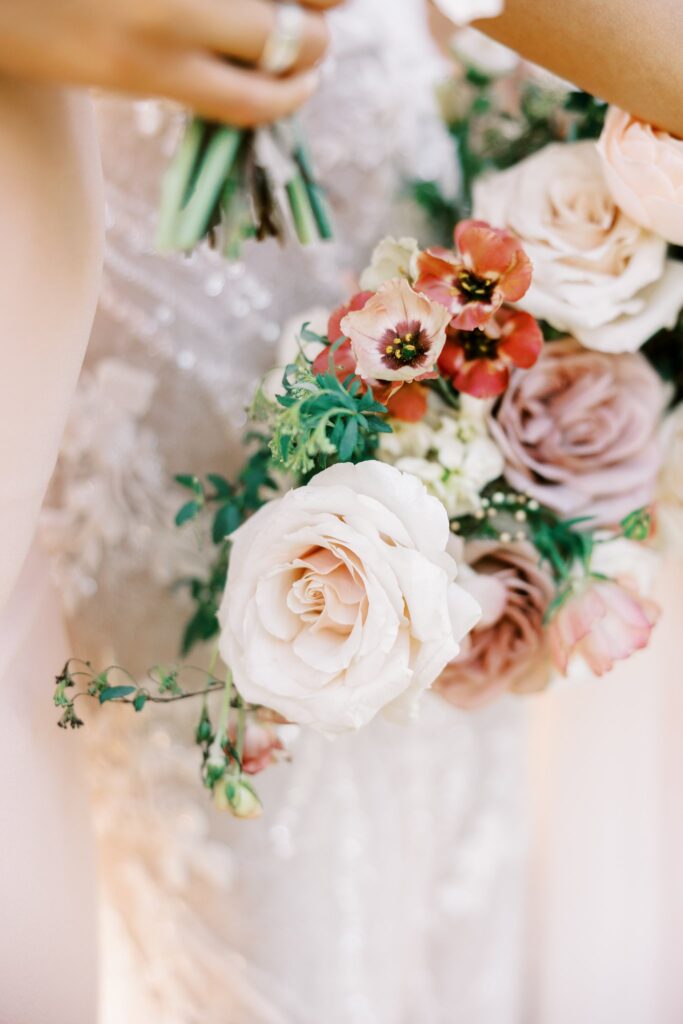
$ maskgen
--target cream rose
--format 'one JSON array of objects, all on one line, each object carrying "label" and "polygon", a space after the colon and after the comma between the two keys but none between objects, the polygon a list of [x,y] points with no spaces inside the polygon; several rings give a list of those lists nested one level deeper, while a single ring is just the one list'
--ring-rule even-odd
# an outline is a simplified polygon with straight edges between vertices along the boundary
[{"label": "cream rose", "polygon": [[474,215],[516,233],[535,266],[531,288],[517,305],[561,330],[571,332],[584,346],[611,353],[636,350],[660,328],[673,326],[683,302],[683,264],[666,260],[666,242],[642,228],[616,206],[605,180],[596,146],[591,141],[572,144],[552,144],[506,171],[485,178],[475,187]]},{"label": "cream rose", "polygon": [[337,465],[316,476],[309,484],[267,504],[234,534],[229,576],[220,612],[220,650],[244,699],[273,709],[289,720],[333,734],[365,725],[383,708],[399,714],[414,713],[419,698],[459,650],[459,643],[475,624],[481,612],[475,600],[454,581],[457,565],[446,551],[450,532],[446,511],[416,478],[377,461]]},{"label": "cream rose", "polygon": [[661,236],[668,241],[679,245],[683,245],[683,141],[642,121],[615,107],[610,107],[598,146],[607,183],[616,202],[635,222]]}]

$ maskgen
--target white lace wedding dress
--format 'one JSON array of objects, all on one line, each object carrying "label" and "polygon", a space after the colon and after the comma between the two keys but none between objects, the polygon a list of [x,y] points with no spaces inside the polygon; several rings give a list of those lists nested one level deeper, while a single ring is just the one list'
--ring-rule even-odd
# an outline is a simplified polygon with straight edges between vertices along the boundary
[{"label": "white lace wedding dress", "polygon": [[[215,812],[199,785],[197,755],[192,739],[196,707],[134,716],[109,712],[88,725],[102,868],[104,917],[103,1022],[111,1024],[510,1024],[520,1020],[521,940],[526,811],[522,794],[524,705],[510,701],[476,714],[461,714],[430,697],[420,726],[410,730],[378,722],[358,735],[331,742],[305,734],[293,746],[293,763],[277,767],[259,781],[267,812],[261,822],[241,824]],[[257,377],[271,365],[282,325],[289,316],[312,305],[333,305],[345,295],[374,243],[384,232],[426,234],[427,227],[400,192],[405,178],[452,174],[452,155],[433,106],[431,84],[440,71],[417,0],[356,0],[333,16],[334,48],[322,91],[306,115],[321,173],[331,192],[338,227],[335,244],[282,254],[275,246],[252,247],[232,266],[207,251],[167,260],[152,254],[152,241],[160,173],[178,135],[178,118],[154,102],[99,101],[108,203],[108,239],[104,287],[89,353],[41,530],[72,620],[73,652],[141,671],[157,660],[174,660],[187,607],[170,584],[204,559],[190,528],[181,534],[171,524],[180,496],[169,483],[174,472],[232,471],[238,464],[245,401]]]}]

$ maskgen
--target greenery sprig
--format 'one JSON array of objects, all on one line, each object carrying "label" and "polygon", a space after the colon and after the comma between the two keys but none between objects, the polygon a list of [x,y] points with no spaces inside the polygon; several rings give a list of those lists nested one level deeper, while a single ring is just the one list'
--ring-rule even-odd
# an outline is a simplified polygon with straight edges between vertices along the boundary
[{"label": "greenery sprig", "polygon": [[503,481],[498,481],[485,490],[480,511],[473,515],[463,517],[453,524],[454,531],[465,539],[490,538],[506,543],[528,540],[536,547],[542,559],[550,569],[561,594],[579,565],[586,574],[592,574],[591,560],[595,546],[623,537],[642,542],[649,536],[651,526],[649,510],[645,509],[634,511],[621,522],[616,530],[604,537],[596,529],[591,516],[562,519],[553,511],[527,495],[509,489]]},{"label": "greenery sprig", "polygon": [[176,525],[182,527],[208,513],[211,517],[211,537],[216,548],[206,575],[179,580],[176,586],[188,589],[194,605],[194,611],[185,628],[181,644],[181,652],[184,656],[198,643],[212,639],[219,632],[217,614],[227,577],[230,547],[230,536],[245,520],[248,516],[259,509],[280,487],[272,475],[273,464],[268,437],[258,432],[249,432],[244,442],[255,446],[235,481],[230,483],[223,475],[209,473],[205,482],[193,475],[182,474],[175,477],[176,482],[191,493],[191,499],[183,504],[176,516]]},{"label": "greenery sprig", "polygon": [[[62,709],[62,716],[57,724],[62,728],[80,728],[84,724],[75,710],[76,701],[91,699],[102,705],[106,703],[124,704],[132,707],[135,712],[141,712],[147,704],[166,704],[198,697],[202,698],[225,689],[225,682],[215,677],[212,672],[193,666],[168,666],[156,665],[148,671],[145,682],[141,684],[122,666],[112,665],[100,671],[95,670],[90,662],[77,659],[70,659],[56,678],[53,700],[56,707]],[[205,677],[205,685],[200,689],[185,689],[180,680],[188,675],[199,675]]]},{"label": "greenery sprig", "polygon": [[[286,367],[283,378],[283,393],[277,396],[277,407],[272,418],[272,436],[270,447],[274,462],[302,482],[335,462],[360,462],[373,458],[377,451],[380,433],[392,431],[386,420],[387,408],[373,398],[372,391],[364,389],[360,380],[352,376],[342,382],[331,372],[317,375],[304,357]],[[336,346],[329,347],[331,364]]]},{"label": "greenery sprig", "polygon": [[[512,167],[550,143],[560,141],[567,142],[599,138],[608,104],[585,92],[573,90],[560,97],[557,87],[532,80],[519,81],[518,73],[514,72],[500,78],[486,74],[481,69],[471,66],[465,68],[465,80],[453,79],[444,83],[439,92],[443,116],[455,145],[459,174],[459,192],[454,198],[447,197],[437,181],[416,181],[411,184],[410,193],[430,218],[433,227],[444,244],[451,244],[453,224],[471,214],[474,182],[484,174]],[[511,108],[507,87],[511,82],[518,91],[517,107]]]},{"label": "greenery sprig", "polygon": [[[184,700],[201,699],[201,710],[194,737],[201,754],[200,773],[204,787],[212,792],[218,805],[240,817],[254,817],[260,812],[261,804],[253,785],[244,773],[243,757],[246,722],[249,717],[258,715],[260,708],[245,703],[233,684],[230,672],[223,681],[214,675],[213,668],[206,670],[192,666],[155,666],[149,670],[144,683],[140,684],[126,669],[116,665],[97,671],[89,661],[70,659],[55,680],[54,704],[62,712],[58,725],[65,729],[79,729],[85,724],[76,711],[76,702],[89,699],[101,705],[116,704],[129,706],[138,714],[149,704],[169,704]],[[223,692],[223,699],[216,725],[212,721],[208,700],[209,696]],[[185,689],[184,678],[189,675],[205,677],[202,688]],[[233,730],[230,719],[233,713],[236,721]]]}]

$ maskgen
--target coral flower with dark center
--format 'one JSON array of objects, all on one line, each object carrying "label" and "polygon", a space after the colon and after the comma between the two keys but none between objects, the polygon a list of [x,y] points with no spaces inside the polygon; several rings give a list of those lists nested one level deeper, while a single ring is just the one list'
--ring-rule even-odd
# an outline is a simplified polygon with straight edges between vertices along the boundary
[{"label": "coral flower with dark center", "polygon": [[439,368],[442,374],[450,379],[455,389],[478,398],[493,398],[502,394],[508,386],[511,368],[529,369],[537,360],[543,346],[543,337],[539,325],[530,314],[509,309],[501,309],[484,329],[465,331],[449,329],[447,341],[439,359]]},{"label": "coral flower with dark center", "polygon": [[435,366],[446,339],[446,328],[451,318],[450,313],[440,304],[416,292],[404,279],[395,279],[383,286],[360,310],[349,312],[341,321],[341,330],[344,336],[349,338],[356,361],[356,372],[366,381],[408,381],[424,379],[434,374]]},{"label": "coral flower with dark center", "polygon": [[527,291],[531,282],[532,270],[531,263],[518,240],[508,231],[496,229],[482,221],[469,220],[458,223],[455,230],[456,252],[441,248],[434,248],[420,254],[418,258],[418,277],[415,288],[441,304],[451,312],[453,328],[470,331],[484,326],[504,303],[519,301]]}]

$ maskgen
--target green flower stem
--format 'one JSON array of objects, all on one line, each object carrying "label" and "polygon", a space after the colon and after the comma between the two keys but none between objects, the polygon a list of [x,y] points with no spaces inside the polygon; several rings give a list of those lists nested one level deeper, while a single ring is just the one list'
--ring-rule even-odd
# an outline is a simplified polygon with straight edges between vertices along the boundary
[{"label": "green flower stem", "polygon": [[232,674],[228,668],[226,675],[225,689],[216,731],[216,744],[222,747],[224,740],[229,739],[229,730],[230,716],[232,707],[233,687]]},{"label": "green flower stem", "polygon": [[287,184],[286,189],[298,239],[302,245],[310,244],[318,235],[315,219],[305,182],[301,173],[297,173]]},{"label": "green flower stem", "polygon": [[161,189],[161,205],[155,245],[161,251],[168,251],[174,249],[176,244],[175,240],[180,214],[187,198],[193,176],[205,134],[206,123],[196,117],[188,124],[179,148],[164,176]]},{"label": "green flower stem", "polygon": [[215,669],[218,660],[219,654],[219,647],[217,642],[214,646],[209,664],[208,673],[210,677],[214,677]]},{"label": "green flower stem", "polygon": [[323,190],[316,181],[308,149],[301,140],[293,151],[294,158],[301,170],[310,205],[320,238],[326,240],[333,238],[333,231],[329,211]]},{"label": "green flower stem", "polygon": [[226,180],[236,160],[243,138],[243,131],[228,127],[222,127],[216,130],[208,144],[190,197],[180,215],[180,219],[174,241],[177,247],[184,250],[190,249],[203,238],[209,227]]},{"label": "green flower stem", "polygon": [[237,755],[241,766],[242,765],[244,746],[246,719],[246,709],[242,700],[238,695],[239,706],[237,716],[237,726],[236,745]]},{"label": "green flower stem", "polygon": [[239,258],[241,245],[245,238],[252,236],[255,232],[250,205],[245,195],[242,181],[241,166],[242,161],[238,160],[234,165],[225,183],[220,200],[221,211],[222,249],[224,255],[231,260]]},{"label": "green flower stem", "polygon": [[[223,689],[224,685],[220,681],[216,681],[203,690],[185,692],[178,694],[160,697],[150,694],[147,695],[147,702],[151,704],[166,704],[180,701],[189,700],[199,697],[205,698],[209,695]],[[75,694],[71,699],[72,703],[83,698],[93,699],[93,694],[83,691]],[[133,698],[127,697],[123,697],[110,701],[114,704],[134,704]]]}]

